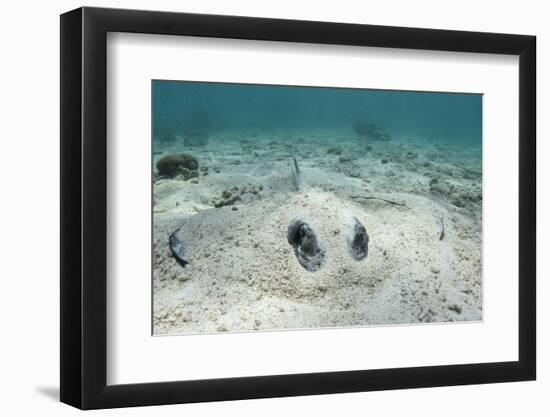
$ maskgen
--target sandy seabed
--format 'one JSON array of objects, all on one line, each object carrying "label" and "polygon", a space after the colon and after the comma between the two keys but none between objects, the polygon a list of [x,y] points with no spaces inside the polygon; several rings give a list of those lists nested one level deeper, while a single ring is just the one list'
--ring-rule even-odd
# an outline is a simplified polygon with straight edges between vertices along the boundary
[{"label": "sandy seabed", "polygon": [[[301,134],[247,133],[238,132],[214,135],[207,146],[189,148],[177,143],[155,148],[154,162],[164,155],[186,152],[198,159],[200,176],[188,180],[156,178],[153,185],[153,328],[156,335],[208,332],[265,330],[426,323],[482,320],[482,164],[480,148],[460,148],[447,144],[398,138],[389,142],[365,143],[346,133],[321,131]],[[288,225],[295,218],[305,219],[314,228],[327,256],[321,270],[309,272],[301,266],[287,238]],[[356,217],[365,227],[369,236],[369,252],[366,260],[355,262],[349,254],[349,217]],[[187,264],[184,268],[172,257],[168,238],[178,227],[185,246]],[[302,171],[303,185],[298,192],[293,184],[290,142],[294,144],[294,153]]]}]

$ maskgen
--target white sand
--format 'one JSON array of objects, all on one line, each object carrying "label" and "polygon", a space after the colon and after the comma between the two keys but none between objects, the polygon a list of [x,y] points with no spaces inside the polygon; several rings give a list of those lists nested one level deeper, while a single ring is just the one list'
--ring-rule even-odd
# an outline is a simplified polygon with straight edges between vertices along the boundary
[{"label": "white sand", "polygon": [[[371,144],[370,150],[352,138],[327,141],[324,132],[296,138],[296,155],[303,173],[305,188],[298,192],[292,189],[288,143],[275,136],[223,138],[224,142],[212,142],[207,148],[183,149],[175,145],[165,150],[165,154],[185,151],[197,157],[201,167],[208,167],[208,175],[189,181],[159,180],[154,184],[154,334],[177,334],[193,332],[239,331],[477,320],[482,320],[481,231],[481,157],[475,150],[458,152],[441,146],[403,141]],[[326,250],[326,263],[318,272],[307,272],[298,262],[286,236],[289,222],[296,217],[304,218],[314,227]],[[345,212],[352,212],[367,229],[370,238],[368,259],[359,262],[350,258],[347,246]],[[182,225],[190,264],[183,268],[170,254],[167,237]],[[241,197],[231,206],[213,208],[225,189]],[[403,203],[404,207],[362,197],[373,196]],[[440,218],[444,224],[445,237],[439,241]]]}]

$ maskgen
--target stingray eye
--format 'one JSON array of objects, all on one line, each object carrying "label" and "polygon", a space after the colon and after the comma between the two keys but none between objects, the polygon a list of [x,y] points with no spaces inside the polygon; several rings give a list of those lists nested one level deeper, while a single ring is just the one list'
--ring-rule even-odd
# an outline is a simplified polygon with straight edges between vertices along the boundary
[{"label": "stingray eye", "polygon": [[321,268],[325,261],[325,251],[322,245],[318,239],[315,231],[306,221],[299,219],[294,219],[289,225],[287,235],[287,239],[290,245],[293,247],[295,255],[301,266],[308,271],[315,272]]},{"label": "stingray eye", "polygon": [[304,233],[303,226],[307,225],[304,221],[297,219],[289,224],[287,235],[287,239],[289,244],[293,246],[298,245],[303,237]]},{"label": "stingray eye", "polygon": [[353,217],[352,229],[347,238],[347,242],[350,255],[355,261],[361,261],[367,258],[368,253],[368,249],[369,237],[365,228],[357,218]]}]

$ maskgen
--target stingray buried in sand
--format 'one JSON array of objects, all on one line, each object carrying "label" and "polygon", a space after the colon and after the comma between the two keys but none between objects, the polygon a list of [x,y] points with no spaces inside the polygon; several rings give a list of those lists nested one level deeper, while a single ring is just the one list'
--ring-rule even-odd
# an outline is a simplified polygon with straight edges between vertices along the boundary
[{"label": "stingray buried in sand", "polygon": [[[307,188],[240,206],[229,206],[206,210],[185,219],[170,237],[170,248],[175,261],[171,269],[177,271],[177,290],[167,289],[185,301],[175,308],[184,319],[170,324],[170,333],[225,330],[278,329],[292,327],[322,327],[477,319],[479,313],[475,306],[475,293],[471,293],[471,305],[464,303],[459,315],[453,303],[441,302],[441,298],[456,292],[456,270],[475,270],[474,264],[459,257],[454,249],[462,246],[459,236],[451,234],[444,240],[439,240],[438,219],[451,218],[444,208],[423,197],[404,194],[380,195],[363,203],[343,200],[330,192]],[[158,249],[165,253],[169,240],[167,235]],[[387,203],[384,197],[398,200],[401,205]],[[260,311],[265,309],[272,312],[265,317]],[[291,237],[305,232],[306,237]],[[251,315],[241,314],[248,309]]]}]

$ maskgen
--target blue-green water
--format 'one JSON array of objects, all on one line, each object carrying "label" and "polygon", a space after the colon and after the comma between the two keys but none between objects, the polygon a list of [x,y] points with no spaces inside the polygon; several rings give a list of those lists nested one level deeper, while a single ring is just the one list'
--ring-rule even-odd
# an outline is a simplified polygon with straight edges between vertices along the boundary
[{"label": "blue-green water", "polygon": [[307,87],[197,82],[163,81],[155,80],[152,84],[153,106],[153,136],[158,143],[166,140],[167,136],[183,135],[191,130],[214,135],[229,131],[243,131],[250,130],[274,132],[281,131],[317,131],[321,129],[337,129],[354,134],[353,124],[360,120],[375,124],[389,134],[392,140],[407,139],[437,141],[456,147],[481,147],[482,135],[482,94],[418,92],[360,89]]}]

